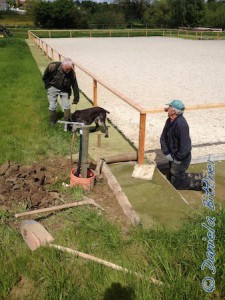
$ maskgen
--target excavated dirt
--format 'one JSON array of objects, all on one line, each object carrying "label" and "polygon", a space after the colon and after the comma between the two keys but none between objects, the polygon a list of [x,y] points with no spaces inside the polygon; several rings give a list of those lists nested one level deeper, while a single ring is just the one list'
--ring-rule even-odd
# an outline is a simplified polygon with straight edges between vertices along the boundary
[{"label": "excavated dirt", "polygon": [[[63,182],[69,184],[70,161],[63,158],[57,158],[43,162],[25,166],[14,162],[9,161],[0,166],[0,204],[1,208],[12,213],[18,212],[18,209],[24,208],[26,211],[58,205],[69,202],[73,202],[77,200],[68,191],[69,187],[65,188],[61,187]],[[105,176],[100,182],[95,182],[93,190],[89,192],[85,192],[85,196],[93,199],[104,209],[107,216],[110,219],[124,223],[128,222],[115,196],[108,185]]]},{"label": "excavated dirt", "polygon": [[58,175],[58,171],[52,166],[48,164],[36,164],[25,166],[12,162],[8,161],[0,167],[0,188],[1,192],[0,197],[0,204],[6,208],[11,209],[21,204],[25,205],[26,209],[31,209],[47,207],[55,203],[57,199],[61,196],[59,191],[50,188],[51,184],[54,184],[57,180]]}]

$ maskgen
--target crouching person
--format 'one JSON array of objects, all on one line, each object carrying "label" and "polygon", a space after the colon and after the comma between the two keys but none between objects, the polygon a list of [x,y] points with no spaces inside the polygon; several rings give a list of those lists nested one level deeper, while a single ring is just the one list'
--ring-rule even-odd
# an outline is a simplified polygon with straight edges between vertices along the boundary
[{"label": "crouching person", "polygon": [[166,122],[162,133],[160,138],[161,148],[162,151],[169,163],[169,179],[172,184],[176,189],[183,190],[202,190],[202,181],[203,175],[200,173],[186,173],[191,161],[191,139],[189,133],[189,127],[187,122],[183,115],[185,107],[182,101],[178,100],[174,100],[166,105],[169,105],[168,109],[164,110],[168,112],[168,118]]},{"label": "crouching person", "polygon": [[57,107],[57,103],[58,95],[61,99],[61,102],[64,113],[64,120],[69,122],[70,118],[70,101],[69,99],[71,95],[71,87],[73,90],[74,97],[73,104],[77,104],[79,101],[79,90],[77,81],[75,73],[72,67],[73,66],[72,59],[67,58],[61,62],[53,62],[48,65],[44,73],[43,78],[44,83],[47,90],[47,94],[49,102],[50,123],[52,127],[57,121],[56,115]]}]

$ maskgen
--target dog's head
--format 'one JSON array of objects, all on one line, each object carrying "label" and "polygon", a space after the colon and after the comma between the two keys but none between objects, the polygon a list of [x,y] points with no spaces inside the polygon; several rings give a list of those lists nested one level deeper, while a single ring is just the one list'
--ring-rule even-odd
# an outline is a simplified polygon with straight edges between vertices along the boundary
[{"label": "dog's head", "polygon": [[74,122],[79,122],[80,111],[78,110],[74,112],[71,116],[71,121]]}]

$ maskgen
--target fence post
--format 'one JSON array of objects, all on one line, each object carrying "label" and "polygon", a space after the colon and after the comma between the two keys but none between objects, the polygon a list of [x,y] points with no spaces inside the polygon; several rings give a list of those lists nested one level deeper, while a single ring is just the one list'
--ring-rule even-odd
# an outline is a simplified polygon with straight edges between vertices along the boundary
[{"label": "fence post", "polygon": [[48,59],[48,45],[46,43],[46,53]]},{"label": "fence post", "polygon": [[144,162],[144,152],[145,140],[145,136],[146,120],[146,113],[142,114],[143,113],[140,113],[140,117],[139,132],[139,139],[138,156],[138,164],[143,164]]},{"label": "fence post", "polygon": [[54,60],[53,48],[51,48],[51,59]]},{"label": "fence post", "polygon": [[61,63],[61,54],[58,54],[59,60]]},{"label": "fence post", "polygon": [[97,100],[97,80],[93,79],[93,99],[94,107],[96,107],[98,105]]}]

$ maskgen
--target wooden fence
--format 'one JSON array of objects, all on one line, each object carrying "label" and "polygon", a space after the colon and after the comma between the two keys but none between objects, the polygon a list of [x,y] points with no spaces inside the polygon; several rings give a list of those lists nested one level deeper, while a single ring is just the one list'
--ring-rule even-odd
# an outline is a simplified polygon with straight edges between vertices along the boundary
[{"label": "wooden fence", "polygon": [[31,31],[41,38],[61,38],[84,37],[120,37],[149,36],[153,36],[174,37],[188,39],[194,39],[198,40],[209,39],[214,39],[216,40],[225,39],[225,31],[205,31],[195,30],[173,29],[152,29],[146,28],[144,29],[99,29],[65,30],[33,30]]},{"label": "wooden fence", "polygon": [[[145,145],[146,125],[146,114],[152,114],[164,112],[164,109],[149,109],[143,108],[139,103],[135,102],[119,91],[112,87],[90,72],[82,66],[76,63],[72,66],[78,68],[93,79],[93,105],[98,107],[98,84],[99,84],[133,108],[139,112],[140,119],[139,120],[139,131],[138,154],[138,164],[143,164],[144,162]],[[29,39],[39,47],[43,53],[47,55],[51,60],[57,60],[62,61],[65,57],[59,53],[37,36],[31,31],[29,31],[28,34]],[[218,103],[216,104],[198,105],[188,107],[184,110],[197,110],[219,108],[225,108],[225,103]]]}]

